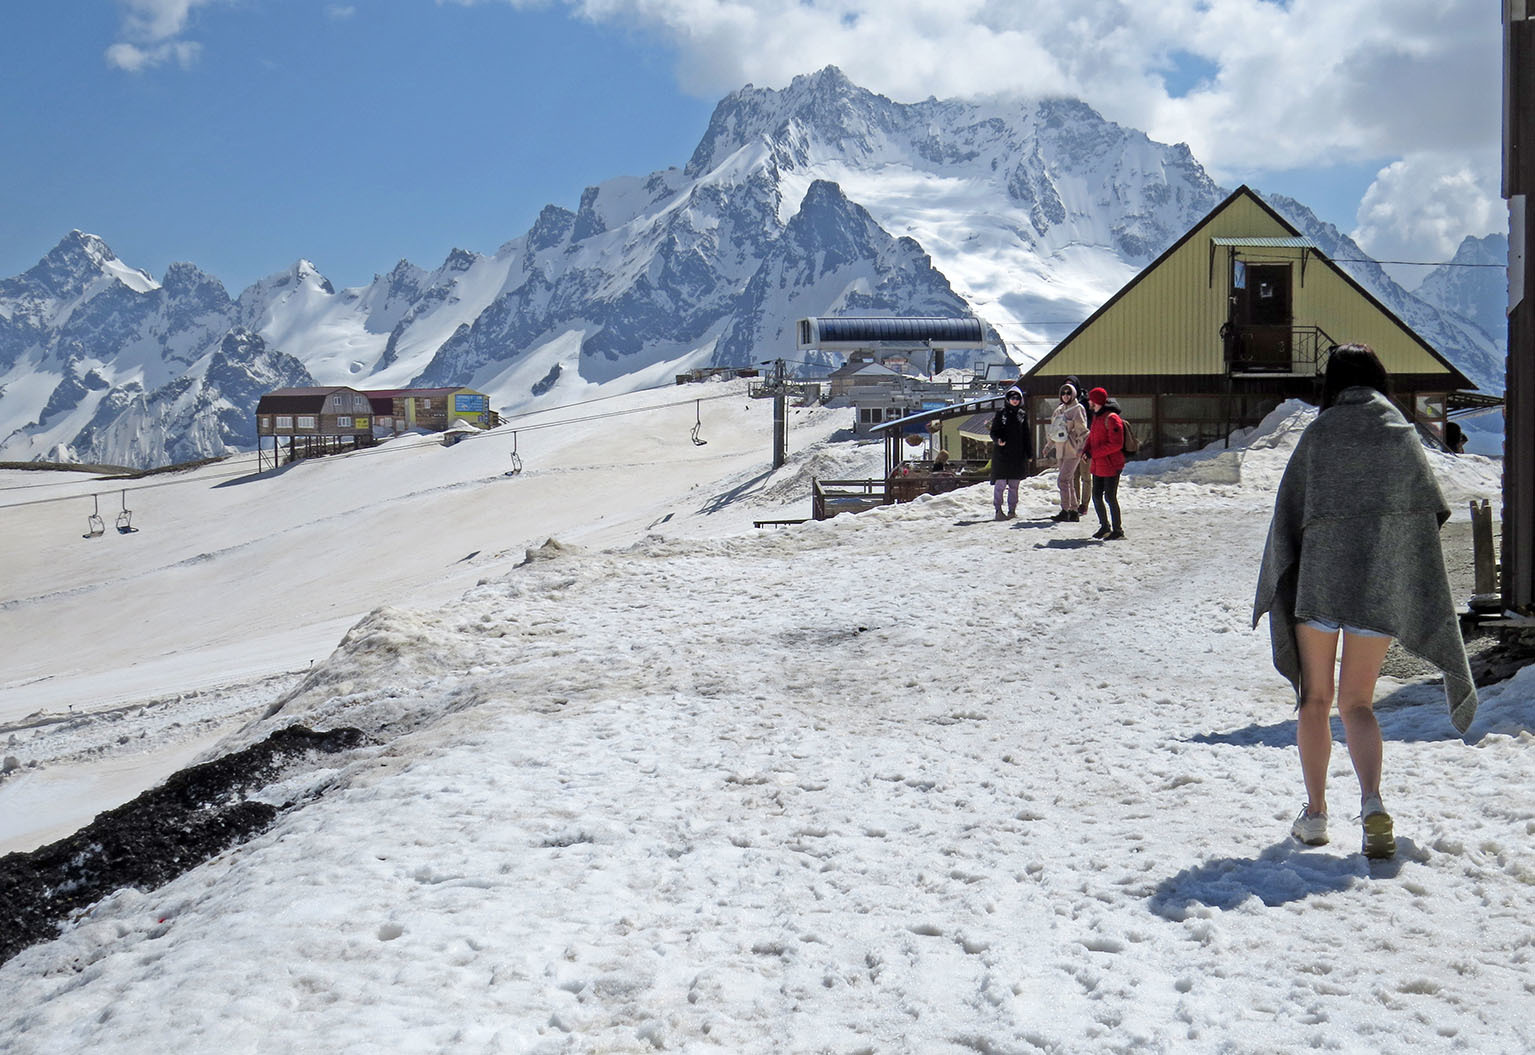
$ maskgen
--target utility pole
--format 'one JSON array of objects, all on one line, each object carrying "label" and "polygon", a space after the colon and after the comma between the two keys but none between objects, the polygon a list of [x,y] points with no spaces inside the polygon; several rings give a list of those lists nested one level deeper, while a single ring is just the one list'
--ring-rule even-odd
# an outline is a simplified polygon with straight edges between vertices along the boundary
[{"label": "utility pole", "polygon": [[1510,223],[1507,374],[1506,379],[1502,530],[1503,542],[1502,602],[1504,610],[1530,616],[1535,606],[1535,269],[1530,266],[1529,252],[1535,244],[1535,210],[1529,209],[1529,198],[1535,190],[1535,0],[1504,0],[1503,196],[1508,202]]}]

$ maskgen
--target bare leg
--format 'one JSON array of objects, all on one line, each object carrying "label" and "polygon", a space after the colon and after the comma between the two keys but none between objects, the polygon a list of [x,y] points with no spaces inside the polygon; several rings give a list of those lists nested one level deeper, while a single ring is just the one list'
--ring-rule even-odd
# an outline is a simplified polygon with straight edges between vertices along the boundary
[{"label": "bare leg", "polygon": [[1297,625],[1295,630],[1302,671],[1302,688],[1296,735],[1310,814],[1326,812],[1326,785],[1332,745],[1330,721],[1334,692],[1334,680],[1338,633],[1321,631],[1304,625]]},{"label": "bare leg", "polygon": [[1344,632],[1337,698],[1350,756],[1359,782],[1362,797],[1379,793],[1382,766],[1383,746],[1379,726],[1373,711],[1373,697],[1382,664],[1391,642],[1391,638],[1360,636]]}]

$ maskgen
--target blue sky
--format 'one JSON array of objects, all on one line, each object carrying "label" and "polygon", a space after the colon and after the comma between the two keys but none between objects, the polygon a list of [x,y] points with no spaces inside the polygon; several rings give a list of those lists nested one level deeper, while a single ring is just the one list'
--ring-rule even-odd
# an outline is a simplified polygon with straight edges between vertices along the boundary
[{"label": "blue sky", "polygon": [[574,208],[585,184],[685,163],[707,123],[714,102],[681,93],[664,58],[629,31],[591,26],[554,11],[451,7],[397,0],[345,17],[328,16],[321,5],[292,2],[202,12],[206,41],[197,62],[128,73],[102,61],[118,27],[118,11],[105,3],[26,7],[6,18],[19,32],[0,35],[9,159],[0,170],[4,201],[0,276],[24,271],[74,227],[102,236],[122,259],[159,277],[170,262],[188,259],[225,282],[232,292],[305,256],[338,285],[362,284],[403,257],[430,269],[456,246],[485,252],[524,232],[547,202]]},{"label": "blue sky", "polygon": [[85,0],[10,6],[0,38],[6,162],[0,170],[0,277],[26,270],[73,227],[102,236],[124,261],[161,277],[168,263],[187,259],[222,280],[232,293],[305,257],[339,286],[361,285],[402,258],[432,268],[455,246],[486,253],[525,231],[545,203],[574,208],[584,185],[686,163],[719,97],[749,82],[769,87],[835,62],[856,82],[897,99],[1004,94],[1071,94],[1162,141],[1186,141],[1219,182],[1293,194],[1384,258],[1445,259],[1463,235],[1507,228],[1498,193],[1498,13],[1476,0],[1399,0],[1388,22],[1377,0],[1166,0],[1160,4],[955,0],[463,0]]}]

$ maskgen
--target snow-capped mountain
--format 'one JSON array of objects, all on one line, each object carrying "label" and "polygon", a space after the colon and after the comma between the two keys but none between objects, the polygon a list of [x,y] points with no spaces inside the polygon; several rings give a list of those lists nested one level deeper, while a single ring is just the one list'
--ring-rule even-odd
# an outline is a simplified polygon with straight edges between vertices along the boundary
[{"label": "snow-capped mountain", "polygon": [[[0,284],[0,459],[44,457],[141,464],[152,449],[217,455],[241,446],[237,403],[217,423],[183,420],[184,390],[161,391],[187,377],[197,389],[211,373],[280,353],[298,362],[315,383],[381,388],[416,384],[473,386],[505,412],[566,401],[586,384],[639,388],[696,365],[744,365],[793,353],[792,323],[801,316],[848,312],[879,314],[975,313],[998,337],[984,358],[1036,359],[1226,196],[1183,145],[1161,145],[1073,100],[898,103],[858,87],[831,66],[781,90],[747,87],[722,99],[687,165],[587,187],[574,211],[551,203],[528,230],[488,256],[457,248],[432,272],[403,261],[365,287],[338,290],[306,259],[248,288],[232,301],[217,282],[187,264],[174,265],[160,283],[118,261],[99,238],[74,232],[28,273]],[[1500,344],[1455,313],[1415,299],[1369,262],[1348,265],[1359,280],[1481,384],[1502,387]],[[1270,199],[1292,222],[1340,260],[1364,255],[1297,201]],[[290,365],[268,365],[245,386],[225,377],[191,413],[220,417],[216,405],[268,376],[296,376]],[[261,337],[263,352],[213,361],[236,330]],[[145,428],[188,428],[191,440],[132,436]]]},{"label": "snow-capped mountain", "polygon": [[[1483,392],[1500,393],[1504,390],[1506,327],[1502,333],[1486,330],[1479,320],[1487,307],[1470,296],[1472,290],[1485,297],[1482,284],[1493,283],[1506,293],[1506,271],[1490,268],[1439,268],[1436,273],[1473,271],[1473,275],[1460,277],[1466,296],[1436,295],[1437,281],[1427,296],[1421,288],[1416,294],[1407,292],[1347,236],[1332,225],[1319,220],[1304,204],[1283,195],[1260,195],[1409,326],[1454,363]],[[1496,240],[1469,252],[1479,262],[1493,262],[1507,267],[1507,241],[1504,237],[1501,255],[1496,255]],[[1456,260],[1469,250],[1464,242]],[[1466,243],[1481,243],[1476,239],[1466,239]]]},{"label": "snow-capped mountain", "polygon": [[188,372],[151,393],[134,384],[111,391],[98,405],[96,414],[75,439],[72,448],[92,454],[88,460],[138,466],[152,466],[194,461],[215,454],[255,447],[257,439],[253,409],[263,394],[278,388],[310,386],[316,383],[300,361],[269,346],[261,335],[237,326],[226,333],[213,352],[199,360]]},{"label": "snow-capped mountain", "polygon": [[1507,340],[1508,276],[1509,241],[1506,234],[1492,234],[1482,237],[1468,237],[1463,240],[1451,262],[1431,271],[1414,293],[1416,297],[1442,310],[1452,312],[1477,324],[1501,349]]},{"label": "snow-capped mountain", "polygon": [[172,264],[161,283],[121,262],[100,238],[74,231],[28,272],[0,283],[0,457],[11,459],[107,460],[119,465],[130,462],[80,440],[81,434],[127,404],[135,392],[154,391],[183,377],[216,348],[234,322],[233,305],[221,284],[189,264]]}]

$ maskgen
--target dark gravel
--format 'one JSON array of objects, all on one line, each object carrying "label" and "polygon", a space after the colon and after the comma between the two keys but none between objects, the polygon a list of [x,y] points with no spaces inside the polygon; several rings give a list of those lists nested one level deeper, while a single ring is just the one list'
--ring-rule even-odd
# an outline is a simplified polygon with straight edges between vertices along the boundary
[{"label": "dark gravel", "polygon": [[249,748],[177,772],[160,785],[117,808],[101,814],[74,835],[30,852],[9,854],[0,859],[0,963],[31,945],[57,936],[63,923],[121,887],[150,891],[268,828],[291,802],[280,807],[248,798],[277,779],[296,761],[314,753],[332,754],[358,746],[366,737],[354,728],[319,733],[298,725],[278,731]]}]

